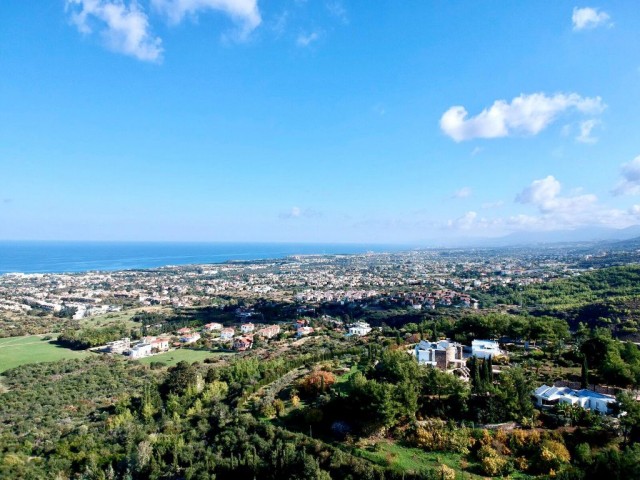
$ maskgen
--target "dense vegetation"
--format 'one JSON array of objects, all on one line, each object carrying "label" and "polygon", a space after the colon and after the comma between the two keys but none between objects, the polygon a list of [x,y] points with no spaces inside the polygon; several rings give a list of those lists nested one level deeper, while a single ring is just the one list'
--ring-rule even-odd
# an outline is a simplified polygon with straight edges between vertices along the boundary
[{"label": "dense vegetation", "polygon": [[[589,386],[596,384],[630,388],[640,387],[640,349],[633,343],[620,341],[621,326],[633,320],[635,311],[620,312],[620,316],[593,317],[599,306],[633,305],[640,293],[640,269],[626,266],[501,294],[523,297],[524,308],[511,311],[431,313],[394,308],[369,312],[354,307],[341,307],[340,315],[356,318],[374,317],[382,328],[365,339],[347,339],[319,317],[311,320],[326,334],[296,347],[270,348],[207,364],[181,362],[167,369],[158,364],[147,365],[95,355],[87,359],[25,366],[7,371],[0,381],[0,478],[115,479],[253,479],[356,479],[445,478],[512,475],[517,478],[550,477],[576,480],[640,478],[640,405],[629,392],[618,390],[620,418],[602,416],[564,404],[543,412],[534,409],[530,392],[541,383],[567,379]],[[466,343],[475,338],[504,338],[511,352],[511,361],[469,359],[469,382],[454,375],[419,366],[407,352],[418,340],[450,337]],[[99,328],[67,329],[58,342],[78,349],[95,346],[134,332],[122,323]],[[134,320],[146,326],[163,325],[162,329],[231,317],[230,311],[209,308],[186,312],[182,320],[166,314],[140,313]],[[291,308],[264,304],[270,315],[291,315]],[[401,467],[389,460],[392,453],[405,459]]]}]

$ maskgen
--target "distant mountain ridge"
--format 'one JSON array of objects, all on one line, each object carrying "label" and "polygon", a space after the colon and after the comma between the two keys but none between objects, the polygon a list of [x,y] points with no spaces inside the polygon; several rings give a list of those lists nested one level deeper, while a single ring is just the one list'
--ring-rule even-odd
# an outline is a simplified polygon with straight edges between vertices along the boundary
[{"label": "distant mountain ridge", "polygon": [[635,225],[621,229],[601,227],[585,227],[572,230],[562,230],[531,232],[515,232],[501,237],[487,238],[468,238],[447,242],[448,246],[459,247],[499,247],[537,245],[544,244],[600,242],[609,243],[636,242],[640,248],[640,225]]}]

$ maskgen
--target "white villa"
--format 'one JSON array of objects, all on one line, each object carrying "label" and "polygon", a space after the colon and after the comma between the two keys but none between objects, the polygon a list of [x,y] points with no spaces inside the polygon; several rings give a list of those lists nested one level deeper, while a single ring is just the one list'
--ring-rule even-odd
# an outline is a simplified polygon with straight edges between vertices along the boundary
[{"label": "white villa", "polygon": [[247,323],[241,325],[241,332],[244,334],[246,334],[254,331],[255,327],[253,323]]},{"label": "white villa", "polygon": [[349,329],[349,334],[359,336],[365,336],[369,333],[370,333],[372,329],[370,325],[368,323],[364,322],[356,322],[356,323],[350,326]]},{"label": "white villa", "polygon": [[183,343],[188,344],[197,342],[201,337],[199,333],[192,333],[190,334],[184,335],[180,337],[180,341]]},{"label": "white villa", "polygon": [[221,330],[220,339],[223,340],[231,340],[235,334],[235,330],[232,328],[225,328]]},{"label": "white villa", "polygon": [[537,406],[550,406],[559,403],[565,403],[573,405],[577,405],[587,410],[592,410],[602,414],[606,414],[610,412],[611,406],[616,403],[615,397],[609,395],[601,394],[593,391],[584,389],[580,390],[574,390],[568,387],[551,387],[543,384],[532,393],[536,399]]},{"label": "white villa", "polygon": [[463,347],[461,344],[447,340],[441,340],[437,342],[431,342],[422,340],[416,345],[414,353],[419,364],[435,367],[444,370],[465,367],[465,361],[463,357]]},{"label": "white villa", "polygon": [[128,352],[129,358],[136,359],[146,357],[151,355],[152,349],[152,345],[148,343],[142,342],[133,346]]},{"label": "white villa", "polygon": [[212,331],[218,331],[223,329],[223,325],[220,323],[213,322],[204,325],[204,330],[211,332]]},{"label": "white villa", "polygon": [[493,341],[489,340],[472,340],[472,356],[476,356],[478,358],[486,359],[490,357],[494,357],[503,356],[504,352],[500,350],[498,342]]}]

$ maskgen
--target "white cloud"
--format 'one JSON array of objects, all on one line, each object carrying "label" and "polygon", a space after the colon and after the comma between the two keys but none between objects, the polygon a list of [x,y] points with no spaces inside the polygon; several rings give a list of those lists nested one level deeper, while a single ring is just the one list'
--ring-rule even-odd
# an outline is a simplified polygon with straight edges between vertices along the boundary
[{"label": "white cloud", "polygon": [[572,16],[573,30],[578,31],[586,29],[592,29],[601,26],[612,26],[609,14],[603,11],[600,11],[596,8],[586,7],[582,8],[574,7]]},{"label": "white cloud", "polygon": [[310,218],[319,218],[323,216],[323,213],[311,208],[307,208],[303,209],[297,206],[293,206],[289,211],[278,214],[280,219],[287,219]]},{"label": "white cloud", "polygon": [[82,34],[91,34],[95,29],[99,32],[107,46],[113,51],[129,55],[144,61],[156,62],[161,60],[163,51],[160,38],[153,36],[150,32],[148,17],[140,8],[136,2],[132,1],[128,4],[121,0],[66,0],[66,9],[71,12],[71,20]]},{"label": "white cloud", "polygon": [[458,199],[466,198],[470,197],[472,194],[472,189],[469,187],[462,187],[453,193],[452,198],[460,198]]},{"label": "white cloud", "polygon": [[178,24],[187,16],[195,16],[202,11],[211,10],[224,12],[228,15],[237,23],[241,26],[241,37],[245,37],[261,24],[262,20],[260,12],[257,4],[257,0],[151,0],[153,7],[166,16],[171,24]]},{"label": "white cloud", "polygon": [[301,34],[297,37],[296,42],[297,45],[301,47],[306,47],[308,46],[319,39],[319,34],[316,32],[312,32],[308,34]]},{"label": "white cloud", "polygon": [[594,114],[602,112],[606,106],[600,97],[583,97],[575,93],[565,94],[560,93],[549,97],[542,92],[532,94],[523,94],[513,99],[510,103],[504,100],[496,100],[491,107],[483,111],[474,117],[468,118],[468,111],[462,106],[452,106],[441,116],[440,125],[443,132],[458,142],[475,138],[495,138],[504,137],[515,134],[534,135],[539,133],[555,120],[559,114],[568,110],[574,110],[583,114]]},{"label": "white cloud", "polygon": [[447,223],[447,227],[458,230],[469,230],[475,227],[478,222],[478,216],[477,212],[469,211],[460,217],[454,220],[449,220]]},{"label": "white cloud", "polygon": [[550,175],[543,179],[533,181],[531,185],[522,190],[516,197],[516,202],[524,204],[531,204],[538,208],[541,213],[546,214],[552,214],[573,215],[581,213],[587,210],[597,202],[597,198],[594,194],[589,194],[566,196],[560,196],[561,186],[560,182]]},{"label": "white cloud", "polygon": [[620,181],[613,191],[614,195],[636,195],[640,194],[640,156],[638,156],[631,161],[622,165],[621,170],[622,179]]},{"label": "white cloud", "polygon": [[590,119],[581,122],[579,127],[580,131],[579,135],[576,138],[577,141],[583,143],[596,143],[598,140],[598,138],[591,135],[593,129],[601,123],[598,119]]}]

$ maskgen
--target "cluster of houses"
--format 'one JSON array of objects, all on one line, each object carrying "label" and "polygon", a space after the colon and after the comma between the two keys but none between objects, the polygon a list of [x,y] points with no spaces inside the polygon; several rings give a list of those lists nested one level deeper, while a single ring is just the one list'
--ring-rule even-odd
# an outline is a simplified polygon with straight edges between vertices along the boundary
[{"label": "cluster of houses", "polygon": [[125,337],[119,340],[107,343],[104,350],[108,353],[124,355],[128,356],[133,359],[137,359],[146,357],[156,353],[161,353],[169,350],[171,341],[169,337],[143,337],[139,342],[131,342],[130,338]]},{"label": "cluster of houses", "polygon": [[[498,342],[490,340],[473,340],[470,348],[447,339],[435,342],[421,341],[415,347],[413,352],[419,364],[428,366],[452,373],[458,373],[462,378],[469,379],[469,372],[465,362],[471,357],[485,359],[496,358],[506,355],[500,348]],[[615,397],[587,389],[576,390],[565,386],[552,386],[542,385],[533,392],[536,405],[541,408],[548,408],[558,404],[566,404],[573,405],[602,414],[611,414],[612,407],[616,402]]]},{"label": "cluster of houses", "polygon": [[453,370],[464,364],[469,357],[475,357],[483,359],[494,358],[505,356],[505,352],[500,349],[498,342],[490,340],[473,340],[470,348],[461,344],[447,339],[434,342],[422,340],[414,347],[414,354],[419,364],[433,366],[443,370]]},{"label": "cluster of houses", "polygon": [[467,359],[474,356],[481,359],[496,358],[506,355],[499,347],[498,342],[487,340],[473,340],[470,348],[461,344],[447,339],[434,342],[422,340],[414,348],[413,354],[420,365],[424,365],[440,369],[440,370],[457,374],[463,378],[468,379],[470,373],[466,365]]}]

